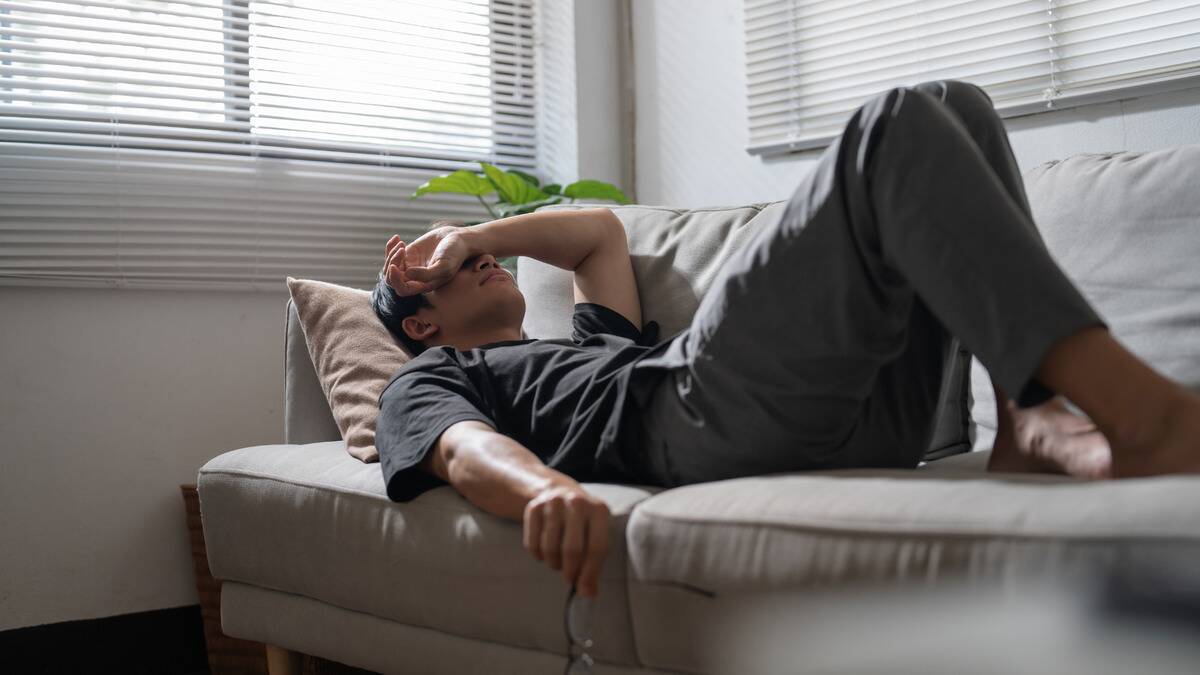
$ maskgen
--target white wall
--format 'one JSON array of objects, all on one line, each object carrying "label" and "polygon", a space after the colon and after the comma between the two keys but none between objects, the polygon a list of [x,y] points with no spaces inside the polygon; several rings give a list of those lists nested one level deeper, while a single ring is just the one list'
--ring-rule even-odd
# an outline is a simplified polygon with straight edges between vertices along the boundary
[{"label": "white wall", "polygon": [[572,2],[545,2],[540,5],[536,19],[538,33],[541,37],[537,42],[539,89],[538,113],[539,117],[538,140],[541,165],[549,180],[559,182],[564,186],[579,179],[592,179],[610,182],[629,191],[631,179],[626,174],[628,137],[621,125],[624,92],[620,80],[620,55],[616,48],[620,26],[619,0],[576,0]]},{"label": "white wall", "polygon": [[0,287],[0,630],[68,620],[93,618],[197,603],[190,548],[179,484],[195,483],[198,468],[210,458],[237,447],[282,441],[283,337],[286,293],[206,292]]},{"label": "white wall", "polygon": [[620,187],[626,187],[626,178],[623,174],[625,145],[621,123],[621,84],[619,80],[619,60],[617,32],[620,28],[617,0],[578,0],[575,4],[575,44],[578,150],[578,174],[571,179],[585,178],[610,182]]},{"label": "white wall", "polygon": [[[820,153],[820,149],[765,160],[746,153],[746,85],[744,71],[742,1],[735,0],[633,2],[634,55],[637,99],[636,138],[637,186],[639,203],[687,207],[734,205],[789,198]],[[1117,150],[1147,150],[1200,142],[1200,87],[1184,91],[1009,119],[1005,122],[1021,170],[1075,153]]]}]

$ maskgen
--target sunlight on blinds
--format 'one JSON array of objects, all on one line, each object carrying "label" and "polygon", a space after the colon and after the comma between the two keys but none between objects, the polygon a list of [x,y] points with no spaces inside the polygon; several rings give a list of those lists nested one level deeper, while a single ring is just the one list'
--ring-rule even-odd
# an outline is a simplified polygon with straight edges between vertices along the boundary
[{"label": "sunlight on blinds", "polygon": [[[13,104],[40,108],[39,112],[85,111],[87,118],[150,122],[154,118],[202,122],[231,134],[252,134],[261,146],[272,138],[309,139],[335,146],[384,148],[394,153],[406,148],[487,156],[491,152],[494,115],[489,1],[435,2],[428,0],[347,0],[334,4],[319,0],[261,1],[218,0],[179,2],[135,0],[129,3],[68,3],[33,0],[21,3],[0,2],[4,60],[0,91]],[[249,139],[209,136],[205,140],[244,143]]]},{"label": "sunlight on blinds", "polygon": [[825,146],[864,100],[889,88],[938,79],[960,79],[978,84],[988,92],[1002,115],[1008,116],[1111,99],[1138,86],[1198,86],[1200,73],[1200,0],[767,0],[746,0],[744,17],[750,153],[769,154]]},{"label": "sunlight on blinds", "polygon": [[[456,7],[451,3],[426,3],[398,0],[380,2],[308,0],[285,5],[250,2],[250,72],[255,84],[251,97],[253,132],[335,141],[384,142],[435,149],[447,147],[443,128],[453,124],[461,136],[456,147],[487,154],[491,148],[491,54],[487,2]],[[406,126],[396,125],[397,110],[406,113]],[[372,6],[377,10],[367,17],[364,10]]]},{"label": "sunlight on blinds", "polygon": [[223,30],[223,9],[220,0],[176,9],[171,17],[188,19],[186,25],[162,20],[164,3],[136,0],[126,6],[53,2],[29,0],[21,3],[0,2],[0,99],[6,104],[36,108],[45,113],[73,111],[89,113],[85,117],[139,116],[201,121],[221,121],[225,118]]},{"label": "sunlight on blinds", "polygon": [[99,2],[0,1],[0,282],[281,289],[286,274],[367,287],[372,282],[385,240],[392,232],[415,238],[435,219],[478,220],[483,215],[474,196],[438,194],[412,201],[407,197],[429,177],[486,162],[537,172],[533,0],[107,0]]}]

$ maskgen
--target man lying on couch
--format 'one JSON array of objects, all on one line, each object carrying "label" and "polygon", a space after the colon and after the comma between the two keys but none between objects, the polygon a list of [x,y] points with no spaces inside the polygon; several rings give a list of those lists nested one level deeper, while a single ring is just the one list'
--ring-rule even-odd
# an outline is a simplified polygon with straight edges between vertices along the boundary
[{"label": "man lying on couch", "polygon": [[[1200,471],[1200,397],[1153,371],[1111,337],[1106,325],[1050,257],[1037,231],[1004,127],[982,88],[950,79],[888,90],[861,105],[795,193],[779,221],[763,228],[725,264],[687,329],[660,341],[653,321],[644,328],[624,226],[608,208],[530,213],[468,227],[439,227],[408,244],[393,236],[372,302],[383,323],[417,356],[400,370],[381,395],[376,440],[389,498],[406,502],[432,485],[451,484],[474,505],[523,524],[525,548],[577,586],[581,596],[594,596],[607,542],[609,510],[577,481],[673,486],[751,475],[847,467],[916,467],[930,441],[943,374],[954,352],[947,347],[956,336],[988,367],[997,397],[999,428],[988,470],[1060,472],[1092,479]],[[524,296],[495,258],[522,254],[575,273],[572,339],[523,339]],[[1091,421],[1069,412],[1064,397],[1086,412]]]}]

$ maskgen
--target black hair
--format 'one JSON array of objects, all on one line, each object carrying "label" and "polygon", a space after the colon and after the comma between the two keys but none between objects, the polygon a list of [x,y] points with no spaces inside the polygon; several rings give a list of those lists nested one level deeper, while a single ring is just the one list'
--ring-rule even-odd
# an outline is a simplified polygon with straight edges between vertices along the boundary
[{"label": "black hair", "polygon": [[404,331],[402,323],[405,318],[414,315],[423,307],[433,307],[423,293],[405,296],[398,295],[386,281],[385,272],[381,271],[376,285],[371,294],[371,304],[376,314],[391,334],[398,339],[411,355],[415,356],[425,351],[426,347],[421,341],[412,338]]}]

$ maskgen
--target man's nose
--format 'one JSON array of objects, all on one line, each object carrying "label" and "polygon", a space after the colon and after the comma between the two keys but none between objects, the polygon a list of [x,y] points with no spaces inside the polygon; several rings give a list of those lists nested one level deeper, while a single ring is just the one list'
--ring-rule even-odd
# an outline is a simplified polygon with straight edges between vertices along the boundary
[{"label": "man's nose", "polygon": [[493,255],[488,253],[480,254],[475,262],[475,269],[480,270],[499,265]]}]

